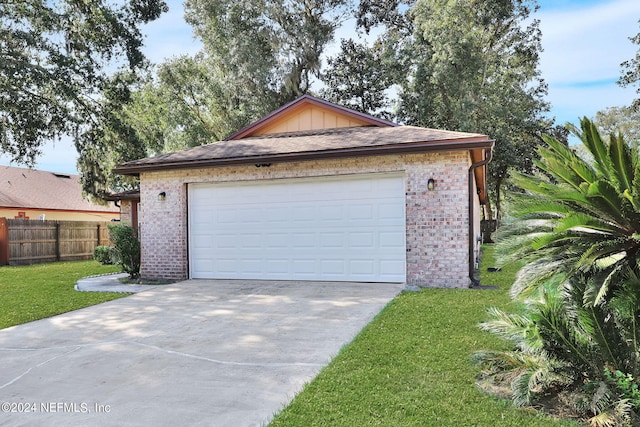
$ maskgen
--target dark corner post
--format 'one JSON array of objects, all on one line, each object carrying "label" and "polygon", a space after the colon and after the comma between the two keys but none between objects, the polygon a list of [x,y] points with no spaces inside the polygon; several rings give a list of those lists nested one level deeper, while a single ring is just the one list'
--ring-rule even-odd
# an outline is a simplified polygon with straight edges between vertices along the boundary
[{"label": "dark corner post", "polygon": [[[477,195],[474,184],[475,179],[474,174],[475,169],[486,165],[491,161],[493,152],[493,144],[491,147],[485,150],[485,157],[482,161],[472,164],[469,169],[468,184],[468,199],[468,237],[469,255],[468,253],[469,271],[468,276],[473,286],[480,286],[480,280],[474,276],[475,264],[474,255],[475,251],[474,222],[474,199]],[[486,173],[485,175],[485,182],[486,180]]]},{"label": "dark corner post", "polygon": [[55,227],[55,243],[56,261],[60,261],[60,223],[56,220]]},{"label": "dark corner post", "polygon": [[9,265],[9,238],[8,225],[7,218],[0,218],[0,265]]}]

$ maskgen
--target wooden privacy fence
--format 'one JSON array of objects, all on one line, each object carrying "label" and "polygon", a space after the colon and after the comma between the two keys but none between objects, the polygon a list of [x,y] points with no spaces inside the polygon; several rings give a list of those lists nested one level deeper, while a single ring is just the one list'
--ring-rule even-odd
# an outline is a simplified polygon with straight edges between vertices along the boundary
[{"label": "wooden privacy fence", "polygon": [[42,263],[47,262],[92,259],[94,248],[99,245],[109,245],[108,226],[110,222],[32,220],[0,218],[0,265],[12,265]]}]

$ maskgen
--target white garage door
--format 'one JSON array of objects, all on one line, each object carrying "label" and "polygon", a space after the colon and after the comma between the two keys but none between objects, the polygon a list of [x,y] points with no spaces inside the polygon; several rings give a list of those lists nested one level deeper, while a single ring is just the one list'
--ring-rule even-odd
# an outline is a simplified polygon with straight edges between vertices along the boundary
[{"label": "white garage door", "polygon": [[405,282],[405,193],[403,175],[378,175],[314,178],[189,185],[189,221],[190,273],[192,278],[305,280]]}]

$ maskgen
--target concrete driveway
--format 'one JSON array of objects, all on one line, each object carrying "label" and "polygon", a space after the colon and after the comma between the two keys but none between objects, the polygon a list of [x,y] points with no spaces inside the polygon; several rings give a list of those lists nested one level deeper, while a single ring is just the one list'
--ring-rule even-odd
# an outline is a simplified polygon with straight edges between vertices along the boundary
[{"label": "concrete driveway", "polygon": [[192,280],[159,287],[118,300],[0,331],[0,425],[93,426],[177,425],[228,426],[258,426],[266,424],[308,382],[402,289],[403,285],[387,284]]}]

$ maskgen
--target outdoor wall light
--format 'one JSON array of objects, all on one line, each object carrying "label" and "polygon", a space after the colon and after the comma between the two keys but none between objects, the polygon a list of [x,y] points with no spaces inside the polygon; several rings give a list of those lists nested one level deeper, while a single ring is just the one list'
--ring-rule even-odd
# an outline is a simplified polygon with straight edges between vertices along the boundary
[{"label": "outdoor wall light", "polygon": [[435,180],[433,178],[429,178],[427,184],[427,188],[429,191],[433,191],[435,188]]},{"label": "outdoor wall light", "polygon": [[158,200],[161,201],[165,201],[166,197],[166,192],[160,192],[158,195]]}]

